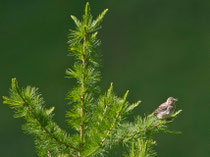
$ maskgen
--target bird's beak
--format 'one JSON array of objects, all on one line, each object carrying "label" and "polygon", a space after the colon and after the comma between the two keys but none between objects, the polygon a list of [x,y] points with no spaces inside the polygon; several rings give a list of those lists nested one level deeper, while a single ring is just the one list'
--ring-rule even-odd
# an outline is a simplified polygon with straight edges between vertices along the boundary
[{"label": "bird's beak", "polygon": [[176,99],[175,97],[174,101],[178,101],[177,97]]}]

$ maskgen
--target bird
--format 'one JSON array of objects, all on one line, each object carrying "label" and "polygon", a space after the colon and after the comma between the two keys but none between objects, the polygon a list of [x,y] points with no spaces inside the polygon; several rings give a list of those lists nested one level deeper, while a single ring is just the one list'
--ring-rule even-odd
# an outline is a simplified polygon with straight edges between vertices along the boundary
[{"label": "bird", "polygon": [[167,102],[162,103],[151,115],[156,115],[158,119],[165,119],[170,118],[170,117],[174,112],[176,108],[175,102],[179,100],[173,97],[169,97],[166,101]]}]

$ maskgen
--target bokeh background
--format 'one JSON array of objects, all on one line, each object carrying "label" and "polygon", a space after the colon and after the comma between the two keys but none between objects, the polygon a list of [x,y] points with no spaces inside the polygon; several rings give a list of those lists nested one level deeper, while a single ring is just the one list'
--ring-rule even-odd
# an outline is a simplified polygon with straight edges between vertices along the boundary
[{"label": "bokeh background", "polygon": [[[103,55],[103,66],[102,70],[103,78],[101,84],[103,91],[109,87],[110,82],[114,82],[115,90],[118,95],[122,96],[124,92],[128,89],[130,90],[129,101],[134,102],[141,99],[142,103],[132,115],[144,115],[144,113],[150,113],[169,96],[177,97],[179,100],[177,104],[178,109],[183,109],[182,113],[174,123],[172,128],[176,130],[180,130],[184,133],[180,135],[172,135],[162,134],[157,136],[158,146],[155,148],[159,157],[207,157],[210,153],[210,1],[196,0],[99,0],[90,0],[93,15],[97,16],[103,9],[109,8],[109,12],[105,18],[102,29],[99,36],[102,41],[102,45],[100,49]],[[67,37],[69,28],[74,28],[74,24],[70,18],[71,14],[81,17],[86,1],[82,0],[35,0],[10,1],[2,0],[0,6],[0,95],[8,95],[8,91],[12,77],[16,77],[22,86],[31,85],[39,87],[48,105],[55,105],[55,121],[63,128],[68,129],[65,120],[65,111],[68,107],[65,98],[66,93],[73,85],[74,81],[65,79],[64,76],[65,69],[73,64],[73,59],[67,56]],[[36,156],[32,137],[26,135],[22,133],[21,126],[24,120],[18,119],[14,119],[12,110],[6,105],[2,104],[2,98],[0,98],[0,156],[9,157],[31,157]],[[112,157],[121,156],[121,151],[119,147],[118,151],[113,151],[106,156]]]}]

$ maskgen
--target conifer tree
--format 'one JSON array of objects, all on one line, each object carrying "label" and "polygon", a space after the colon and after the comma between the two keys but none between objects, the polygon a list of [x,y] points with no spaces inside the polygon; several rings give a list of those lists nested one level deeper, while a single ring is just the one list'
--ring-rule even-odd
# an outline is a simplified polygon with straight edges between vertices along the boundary
[{"label": "conifer tree", "polygon": [[151,157],[157,155],[153,148],[156,143],[154,139],[154,135],[161,132],[176,133],[167,129],[167,124],[172,122],[177,115],[181,112],[181,110],[172,115],[171,120],[162,120],[158,119],[154,116],[147,116],[145,117],[137,116],[132,123],[125,118],[139,105],[141,101],[130,104],[127,100],[128,90],[122,98],[115,95],[112,82],[107,91],[102,94],[98,85],[101,75],[99,70],[100,62],[100,55],[96,48],[101,44],[97,37],[98,31],[101,27],[101,23],[108,9],[104,10],[95,20],[91,14],[89,3],[87,3],[85,9],[85,13],[80,21],[75,16],[71,16],[76,25],[75,30],[70,30],[69,39],[69,55],[75,57],[75,62],[73,66],[66,70],[66,77],[76,79],[77,83],[74,88],[69,91],[67,97],[70,105],[66,115],[69,124],[74,133],[70,134],[58,126],[53,120],[53,114],[54,107],[47,109],[44,101],[40,93],[37,88],[29,86],[25,88],[21,88],[15,78],[12,79],[11,88],[8,97],[3,96],[4,103],[9,105],[15,111],[14,118],[25,118],[25,123],[22,127],[23,131],[34,138],[37,152],[39,157],[71,157],[106,156],[109,151],[116,145],[121,145],[124,149],[124,156],[135,157]]}]

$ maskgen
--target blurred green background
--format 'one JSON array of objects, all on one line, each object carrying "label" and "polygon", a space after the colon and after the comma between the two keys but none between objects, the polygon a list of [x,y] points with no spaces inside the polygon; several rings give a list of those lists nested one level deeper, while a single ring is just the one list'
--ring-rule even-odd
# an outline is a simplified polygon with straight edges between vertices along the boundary
[{"label": "blurred green background", "polygon": [[[128,89],[130,90],[129,101],[134,102],[141,99],[142,103],[132,115],[150,113],[169,96],[177,97],[179,100],[177,104],[178,109],[183,109],[183,112],[174,123],[172,129],[183,131],[183,135],[172,135],[162,134],[157,136],[158,144],[156,148],[159,157],[207,157],[210,153],[210,1],[194,0],[100,0],[90,0],[93,15],[97,16],[104,8],[109,8],[109,12],[103,23],[103,28],[100,32],[100,38],[102,41],[101,51],[103,55],[103,66],[102,70],[103,78],[101,84],[103,91],[108,88],[110,82],[114,82],[115,92],[121,96]],[[81,17],[86,1],[82,0],[45,0],[35,0],[10,1],[2,0],[0,4],[0,56],[1,60],[0,65],[0,96],[8,95],[8,91],[12,77],[16,77],[22,86],[31,85],[39,87],[48,105],[55,105],[55,119],[61,127],[68,129],[65,120],[65,111],[68,107],[66,104],[65,96],[67,92],[73,85],[74,81],[65,79],[64,76],[65,69],[73,64],[73,59],[66,56],[68,47],[67,42],[68,28],[74,28],[74,24],[70,18],[71,14]],[[0,156],[9,157],[31,157],[36,156],[32,137],[26,135],[22,133],[21,126],[24,120],[18,119],[14,119],[12,110],[6,105],[2,105],[2,98],[0,98]],[[108,156],[120,156],[122,150],[118,149],[118,151],[112,151]]]}]

